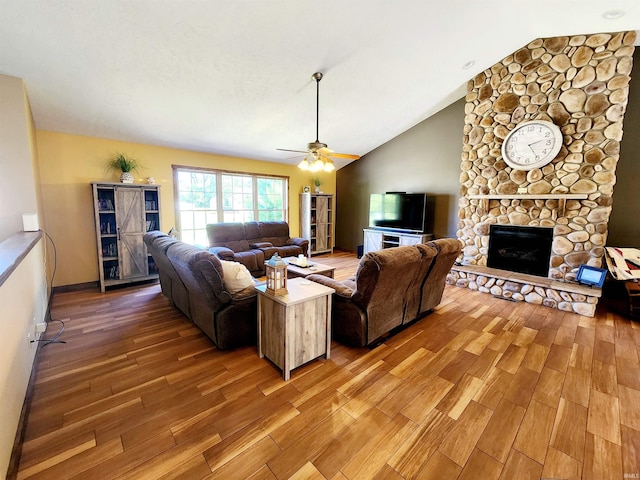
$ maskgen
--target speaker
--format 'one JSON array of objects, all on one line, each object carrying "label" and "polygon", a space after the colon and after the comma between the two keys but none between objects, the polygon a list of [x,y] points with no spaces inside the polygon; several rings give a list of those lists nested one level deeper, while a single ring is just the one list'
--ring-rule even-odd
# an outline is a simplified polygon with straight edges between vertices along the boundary
[{"label": "speaker", "polygon": [[23,216],[23,231],[27,232],[39,231],[39,226],[37,213],[24,213]]},{"label": "speaker", "polygon": [[363,245],[358,245],[357,248],[357,258],[361,258],[363,255]]}]

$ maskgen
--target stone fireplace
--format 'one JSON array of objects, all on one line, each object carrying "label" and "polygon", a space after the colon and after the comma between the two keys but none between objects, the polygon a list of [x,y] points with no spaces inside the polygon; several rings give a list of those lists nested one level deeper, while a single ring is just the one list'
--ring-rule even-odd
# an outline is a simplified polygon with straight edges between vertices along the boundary
[{"label": "stone fireplace", "polygon": [[[581,264],[602,266],[613,192],[634,49],[635,31],[537,39],[474,77],[468,84],[465,111],[465,121],[460,181],[459,222],[458,237],[463,244],[463,252],[449,279],[450,283],[514,299],[593,316],[600,292],[572,283]],[[492,225],[545,228],[552,232],[548,273],[544,276],[510,272],[487,265]],[[547,120],[559,126],[563,135],[563,145],[556,159],[542,167],[527,171],[510,168],[501,157],[501,143],[516,125],[527,120]]]}]

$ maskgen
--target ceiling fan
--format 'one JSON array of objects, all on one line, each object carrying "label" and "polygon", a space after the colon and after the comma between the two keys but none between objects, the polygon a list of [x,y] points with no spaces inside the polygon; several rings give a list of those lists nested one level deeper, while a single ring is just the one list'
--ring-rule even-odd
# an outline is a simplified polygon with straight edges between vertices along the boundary
[{"label": "ceiling fan", "polygon": [[316,72],[311,76],[316,82],[316,141],[308,143],[306,151],[280,148],[276,150],[300,153],[305,154],[305,156],[298,166],[300,169],[316,172],[323,170],[329,172],[335,169],[332,157],[337,158],[343,158],[356,160],[361,158],[357,155],[337,153],[328,148],[326,144],[319,141],[318,129],[319,121],[319,83],[323,76],[322,72]]}]

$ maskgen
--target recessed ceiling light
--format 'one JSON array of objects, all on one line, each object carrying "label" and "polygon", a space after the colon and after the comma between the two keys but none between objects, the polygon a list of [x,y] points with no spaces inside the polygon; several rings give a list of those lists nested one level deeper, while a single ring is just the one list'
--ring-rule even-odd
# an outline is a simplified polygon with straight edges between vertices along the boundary
[{"label": "recessed ceiling light", "polygon": [[614,20],[619,18],[625,15],[625,12],[621,10],[611,10],[603,13],[602,16],[606,19],[610,20]]},{"label": "recessed ceiling light", "polygon": [[462,67],[464,70],[468,69],[475,65],[475,61],[473,60],[469,60],[471,61],[467,61]]}]

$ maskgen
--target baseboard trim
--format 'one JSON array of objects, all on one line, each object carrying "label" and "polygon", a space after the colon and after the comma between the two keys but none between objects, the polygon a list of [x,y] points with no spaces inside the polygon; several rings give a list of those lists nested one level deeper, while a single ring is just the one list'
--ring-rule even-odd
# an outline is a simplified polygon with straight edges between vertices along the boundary
[{"label": "baseboard trim", "polygon": [[98,280],[93,282],[89,282],[74,284],[53,287],[53,293],[60,293],[81,291],[99,289],[99,284]]}]

